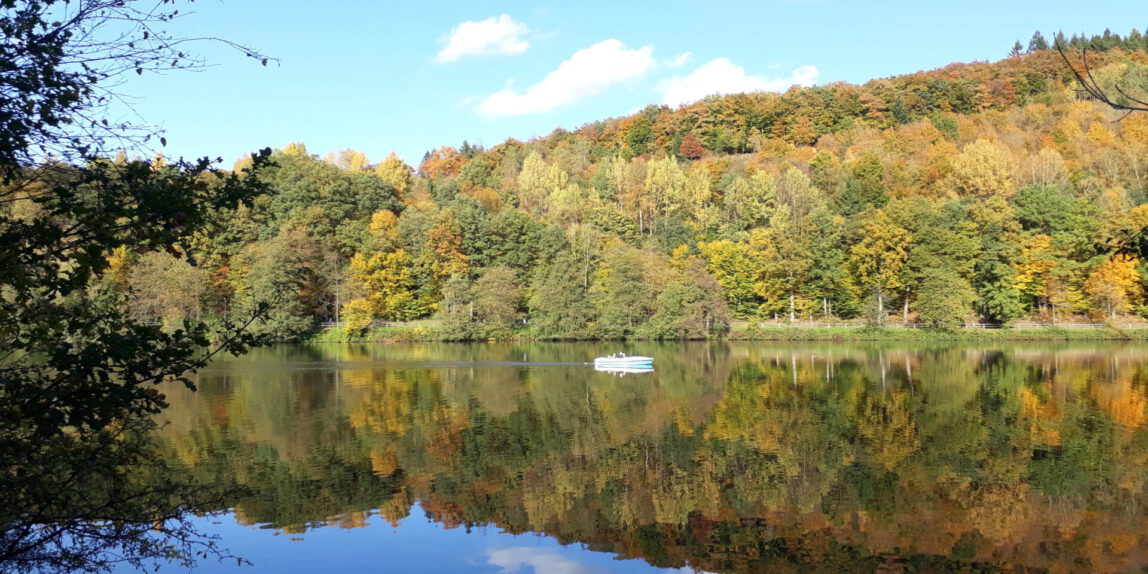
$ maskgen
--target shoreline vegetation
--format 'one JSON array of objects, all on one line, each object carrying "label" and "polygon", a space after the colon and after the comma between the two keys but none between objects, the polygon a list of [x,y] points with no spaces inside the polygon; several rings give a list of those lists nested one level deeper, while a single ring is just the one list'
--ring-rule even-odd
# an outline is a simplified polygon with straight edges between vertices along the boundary
[{"label": "shoreline vegetation", "polygon": [[[757,323],[735,322],[727,332],[708,338],[745,341],[998,341],[1148,341],[1148,324],[1132,323],[1065,323],[1057,324],[1023,323],[1006,326],[990,326],[980,325],[949,329],[910,324],[891,324],[884,327],[874,327],[856,323],[841,323],[825,324],[802,322],[790,323],[761,322]],[[369,328],[350,335],[344,327],[334,326],[326,328],[301,342],[305,344],[337,344],[427,342],[448,342],[570,340],[598,341],[623,340],[700,340],[687,338],[675,339],[635,336],[620,339],[540,337],[529,328],[519,329],[498,337],[455,338],[434,321],[421,321],[404,324],[393,324]]]}]

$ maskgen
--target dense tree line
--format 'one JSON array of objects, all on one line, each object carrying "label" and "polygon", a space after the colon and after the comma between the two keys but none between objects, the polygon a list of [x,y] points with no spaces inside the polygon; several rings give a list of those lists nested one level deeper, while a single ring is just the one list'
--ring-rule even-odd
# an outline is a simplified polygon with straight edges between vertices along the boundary
[{"label": "dense tree line", "polygon": [[1009,55],[1017,56],[1023,53],[1031,53],[1044,50],[1055,50],[1057,46],[1067,50],[1085,50],[1101,52],[1113,49],[1119,49],[1127,51],[1148,50],[1148,36],[1143,35],[1138,29],[1134,28],[1127,35],[1122,36],[1106,28],[1103,33],[1089,36],[1083,34],[1075,33],[1070,37],[1066,36],[1063,31],[1057,31],[1049,41],[1040,31],[1035,31],[1026,45],[1022,45],[1020,39],[1016,41]]},{"label": "dense tree line", "polygon": [[[733,319],[906,321],[951,328],[969,322],[1108,320],[1143,312],[1148,218],[1148,117],[1120,117],[1100,103],[1083,100],[1056,51],[1036,49],[995,63],[954,64],[941,69],[868,82],[711,98],[673,110],[660,106],[526,142],[511,140],[489,148],[467,144],[427,152],[416,171],[393,155],[378,163],[350,150],[320,158],[296,143],[272,154],[276,166],[257,176],[272,192],[252,205],[218,213],[213,228],[189,238],[187,264],[160,253],[121,253],[122,285],[140,316],[175,325],[188,316],[227,317],[280,294],[260,332],[274,339],[294,341],[329,320],[358,333],[375,322],[439,317],[445,339],[499,338],[523,327],[539,338],[699,338],[721,333]],[[1144,89],[1147,55],[1128,40],[1098,53],[1091,70],[1101,84]]]}]

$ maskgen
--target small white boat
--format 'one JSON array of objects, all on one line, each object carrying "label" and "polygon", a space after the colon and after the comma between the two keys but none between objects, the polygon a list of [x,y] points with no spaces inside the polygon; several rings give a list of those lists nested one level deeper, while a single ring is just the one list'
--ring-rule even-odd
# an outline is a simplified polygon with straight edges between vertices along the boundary
[{"label": "small white boat", "polygon": [[652,369],[654,358],[645,356],[629,356],[623,353],[618,353],[607,356],[595,358],[594,365],[596,369],[621,368]]}]

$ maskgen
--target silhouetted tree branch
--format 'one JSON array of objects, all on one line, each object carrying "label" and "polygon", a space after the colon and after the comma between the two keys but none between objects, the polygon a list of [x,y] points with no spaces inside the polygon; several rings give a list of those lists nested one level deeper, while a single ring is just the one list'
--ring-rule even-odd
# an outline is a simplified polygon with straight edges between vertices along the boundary
[{"label": "silhouetted tree branch", "polygon": [[1088,59],[1088,48],[1082,48],[1079,68],[1069,57],[1066,47],[1058,41],[1054,46],[1064,62],[1072,73],[1081,89],[1092,98],[1105,104],[1114,109],[1127,111],[1125,115],[1139,111],[1148,111],[1148,101],[1130,95],[1121,85],[1117,84],[1113,87],[1117,94],[1126,99],[1127,103],[1119,101],[1102,86],[1093,75]]}]

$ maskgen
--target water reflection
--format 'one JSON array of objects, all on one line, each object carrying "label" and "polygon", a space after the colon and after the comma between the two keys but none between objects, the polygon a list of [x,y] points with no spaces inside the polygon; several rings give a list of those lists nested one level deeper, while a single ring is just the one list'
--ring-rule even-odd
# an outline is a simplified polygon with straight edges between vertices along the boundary
[{"label": "water reflection", "polygon": [[[401,524],[416,503],[437,525],[465,530],[490,524],[509,533],[536,533],[665,568],[694,568],[711,572],[1047,569],[1053,571],[1140,571],[1148,562],[1147,464],[1148,350],[1133,346],[1093,345],[907,348],[885,345],[635,344],[625,352],[656,357],[657,372],[618,377],[583,364],[604,350],[592,344],[502,345],[493,344],[275,348],[201,372],[199,393],[172,392],[162,448],[199,480],[244,488],[247,494],[229,503],[236,520],[298,535],[320,527],[358,528],[373,523]],[[506,549],[489,559],[507,571],[557,558]]]}]

